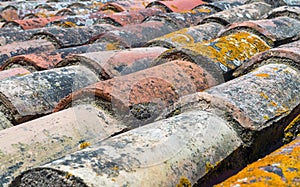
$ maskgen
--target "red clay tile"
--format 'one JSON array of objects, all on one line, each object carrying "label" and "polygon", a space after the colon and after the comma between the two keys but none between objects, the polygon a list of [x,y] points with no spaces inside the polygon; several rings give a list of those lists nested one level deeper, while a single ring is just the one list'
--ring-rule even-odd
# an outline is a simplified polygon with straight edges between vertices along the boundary
[{"label": "red clay tile", "polygon": [[[123,126],[116,120],[99,108],[89,105],[81,105],[76,107],[72,108],[25,123],[19,125],[11,128],[0,131],[1,155],[0,159],[1,165],[0,178],[3,185],[7,184],[16,176],[26,169],[37,166],[58,158],[75,151],[81,150],[90,144],[92,145],[100,140],[104,140],[114,133],[122,131],[125,127]],[[16,163],[20,163],[24,163],[17,168],[14,167]],[[87,145],[83,146],[85,142]]]},{"label": "red clay tile", "polygon": [[51,42],[44,40],[34,40],[30,41],[22,42],[17,42],[5,45],[0,47],[0,66],[2,66],[5,62],[7,60],[11,57],[19,55],[32,53],[36,53],[54,50],[55,49],[54,44],[53,46]]},{"label": "red clay tile", "polygon": [[268,4],[260,2],[248,4],[236,7],[216,13],[212,15],[208,16],[201,21],[201,23],[215,22],[225,25],[223,26],[230,24],[230,23],[246,21],[251,20],[255,20],[262,19],[264,15],[270,11],[272,7]]},{"label": "red clay tile", "polygon": [[96,103],[100,103],[101,108],[104,102],[107,109],[115,115],[126,124],[135,127],[152,121],[159,112],[165,107],[169,106],[181,96],[203,90],[214,85],[221,83],[222,81],[214,79],[209,73],[195,64],[187,61],[173,61],[165,64],[119,77],[114,78],[106,81],[102,81],[73,93],[61,100],[55,107],[54,111],[58,111],[68,107],[71,103],[83,102],[88,98],[94,97]]},{"label": "red clay tile", "polygon": [[51,22],[47,24],[47,27],[65,27],[65,28],[81,26],[90,26],[96,24],[97,24],[98,20],[102,18],[104,16],[108,14],[109,13],[99,12],[94,12],[92,13],[86,14],[84,15],[68,16]]},{"label": "red clay tile", "polygon": [[200,8],[189,11],[181,12],[183,13],[178,13],[174,12],[161,14],[153,16],[146,18],[144,22],[151,21],[158,21],[163,22],[169,24],[174,26],[172,27],[176,27],[179,29],[192,26],[193,25],[197,25],[199,22],[201,20],[206,16],[210,15],[216,12],[216,11],[209,7],[203,8],[200,7]]},{"label": "red clay tile", "polygon": [[6,79],[7,78],[17,76],[22,76],[30,73],[31,72],[26,69],[21,67],[18,68],[13,68],[8,70],[2,71],[0,71],[0,80]]},{"label": "red clay tile", "polygon": [[160,64],[176,59],[186,59],[197,64],[212,74],[219,76],[223,75],[226,81],[232,78],[232,71],[241,65],[244,61],[249,59],[253,56],[258,53],[269,49],[270,47],[260,38],[256,35],[246,32],[237,33],[207,41],[196,43],[178,48],[170,49],[162,54],[156,61],[154,65]]},{"label": "red clay tile", "polygon": [[178,0],[173,0],[171,1],[155,1],[147,5],[147,8],[152,7],[160,8],[161,9],[166,11],[167,12],[182,12],[191,10],[197,6],[201,5],[202,4],[207,3],[201,0],[186,1]]},{"label": "red clay tile", "polygon": [[[238,134],[245,144],[245,149],[238,163],[236,159],[232,158],[231,163],[227,164],[232,167],[238,165],[244,161],[249,162],[256,160],[264,153],[275,149],[281,144],[284,136],[284,130],[295,117],[299,115],[300,103],[300,72],[284,64],[268,64],[257,69],[245,75],[195,94],[188,95],[180,98],[179,102],[174,104],[167,112],[163,112],[162,118],[168,117],[195,110],[205,110],[217,114],[218,116],[228,120],[229,124]],[[201,186],[211,186],[210,182],[214,183],[218,179],[219,175],[215,175],[215,177],[207,178],[197,184]],[[226,175],[226,171],[222,174]]]},{"label": "red clay tile", "polygon": [[20,55],[10,58],[1,66],[1,70],[5,70],[10,69],[16,67],[20,67],[20,66],[31,71],[31,72],[36,71],[44,70],[53,68],[55,64],[56,64],[62,60],[63,60],[61,55],[58,53],[42,53],[36,54],[32,53],[34,54]]},{"label": "red clay tile", "polygon": [[276,48],[270,49],[264,52],[258,54],[254,56],[246,62],[239,67],[233,74],[235,76],[239,76],[243,74],[245,74],[262,65],[272,63],[284,63],[294,67],[300,70],[300,41],[296,41],[285,45],[280,46]]},{"label": "red clay tile", "polygon": [[19,28],[25,30],[37,28],[41,28],[46,26],[49,22],[60,19],[62,17],[56,16],[55,17],[43,18],[28,19],[24,20],[16,20],[7,22],[2,26],[5,28],[9,27],[10,28]]},{"label": "red clay tile", "polygon": [[16,8],[12,6],[9,6],[1,10],[0,19],[1,20],[3,19],[5,21],[9,21],[18,20],[19,18],[18,13]]},{"label": "red clay tile", "polygon": [[78,55],[73,55],[58,63],[55,67],[59,67],[77,64],[83,65],[89,68],[99,75],[99,80],[106,80],[115,77],[128,74],[149,68],[150,64],[152,64],[155,58],[156,58],[167,49],[160,47],[152,47],[148,48],[144,47],[142,48],[134,48],[126,50],[108,51],[97,52],[80,54]]},{"label": "red clay tile", "polygon": [[300,17],[300,7],[296,6],[283,6],[276,8],[270,11],[268,14],[267,18],[270,19],[282,16],[286,16],[292,18],[300,20],[299,15]]},{"label": "red clay tile", "polygon": [[34,33],[31,39],[45,39],[53,43],[53,45],[57,48],[62,48],[78,46],[83,45],[88,43],[90,39],[97,36],[105,33],[106,32],[110,30],[114,30],[114,26],[107,24],[98,24],[96,25],[88,26],[84,27],[70,28],[48,28],[41,30],[38,32]]},{"label": "red clay tile", "polygon": [[106,43],[110,44],[111,47],[115,48],[116,46],[121,47],[129,48],[138,47],[142,47],[147,42],[150,40],[160,36],[164,35],[173,31],[177,29],[168,24],[162,22],[156,21],[150,21],[148,22],[144,22],[140,24],[130,25],[129,25],[122,27],[117,28],[104,34],[94,38],[90,40],[90,43],[96,42],[97,43]]},{"label": "red clay tile", "polygon": [[81,66],[71,66],[73,67],[60,68],[32,73],[23,76],[6,79],[1,81],[0,94],[1,105],[0,110],[1,112],[5,113],[6,117],[15,125],[50,113],[59,100],[74,91],[99,81],[96,75],[91,71],[85,67]]},{"label": "red clay tile", "polygon": [[136,11],[127,11],[118,13],[110,14],[106,16],[105,16],[99,20],[98,19],[98,23],[104,23],[111,24],[115,26],[123,26],[131,24],[137,24],[142,22],[146,17],[155,15],[163,12],[159,9],[151,8],[146,8],[148,9],[143,9]]},{"label": "red clay tile", "polygon": [[113,2],[108,2],[101,6],[99,10],[104,11],[120,12],[127,11],[137,10],[144,9],[146,7],[147,3],[142,1],[117,1]]},{"label": "red clay tile", "polygon": [[298,138],[292,142],[284,146],[263,158],[249,165],[237,174],[231,177],[225,181],[215,186],[217,187],[232,186],[248,187],[257,186],[263,187],[274,186],[300,186],[300,161],[299,157],[300,153],[300,135]]},{"label": "red clay tile", "polygon": [[154,39],[147,42],[145,46],[160,46],[168,48],[174,48],[183,46],[212,39],[216,37],[219,32],[223,27],[223,26],[219,24],[214,22],[210,22],[210,23],[198,25],[199,26],[193,26],[176,31],[160,37]]},{"label": "red clay tile", "polygon": [[298,21],[292,18],[286,17],[275,17],[277,18],[269,19],[264,19],[260,20],[248,21],[240,23],[234,23],[227,27],[227,28],[220,32],[219,36],[222,36],[227,35],[231,33],[243,31],[252,32],[250,33],[256,34],[262,38],[271,46],[277,46],[297,40],[300,38],[300,21]]}]

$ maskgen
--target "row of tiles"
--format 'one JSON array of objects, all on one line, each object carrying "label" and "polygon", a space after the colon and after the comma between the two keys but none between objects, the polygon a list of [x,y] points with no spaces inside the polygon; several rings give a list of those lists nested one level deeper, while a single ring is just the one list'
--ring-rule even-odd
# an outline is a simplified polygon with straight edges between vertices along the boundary
[{"label": "row of tiles", "polygon": [[[139,82],[139,84],[136,84],[136,88],[131,89],[139,92],[144,89],[146,89],[150,84],[150,93],[152,89],[153,88],[157,87],[157,88],[161,87],[163,89],[158,89],[150,96],[154,96],[153,99],[157,95],[157,91],[166,89],[167,91],[166,97],[164,98],[165,102],[155,102],[164,106],[172,104],[173,101],[168,101],[173,99],[174,98],[179,98],[181,95],[176,95],[176,92],[180,93],[183,92],[183,96],[184,95],[188,93],[192,93],[197,91],[200,89],[205,89],[206,82],[207,82],[212,81],[208,84],[210,86],[214,85],[217,79],[216,77],[220,78],[220,77],[224,79],[222,76],[222,74],[224,70],[224,66],[222,72],[221,70],[217,68],[202,67],[205,63],[200,64],[198,65],[202,65],[201,68],[188,62],[175,62],[176,66],[170,65],[172,63],[166,63],[165,67],[157,66],[158,68],[154,71],[152,72],[154,73],[160,69],[167,69],[169,68],[175,70],[179,72],[177,77],[172,78],[171,75],[168,77],[164,77],[160,78],[164,81],[154,79],[155,80],[149,80],[151,79],[146,80],[143,82]],[[91,88],[88,88],[87,91],[83,91],[83,93],[87,93],[91,92],[93,94],[89,94],[95,97],[99,96],[104,98],[104,101],[100,101],[100,106],[109,106],[110,104],[106,102],[105,101],[110,100],[111,100],[115,109],[120,107],[121,109],[119,100],[121,100],[121,106],[123,101],[125,101],[125,106],[127,106],[126,103],[126,96],[124,97],[125,99],[119,99],[120,94],[118,94],[118,90],[120,86],[124,83],[125,77],[124,80],[119,80],[120,83],[117,83],[118,87],[114,87],[114,83],[104,83],[104,87],[102,83],[98,83],[101,84],[94,87],[99,87],[99,90],[98,88],[94,89],[92,85]],[[131,114],[134,114],[134,119],[142,120],[150,118],[149,117],[149,113],[151,114],[152,111],[155,111],[156,107],[157,106],[145,105],[147,106],[140,105],[131,107]],[[258,41],[259,42],[260,50],[264,51],[265,50],[271,47],[267,45],[273,45],[273,43],[268,40],[267,41],[263,41],[260,37],[253,35],[255,34],[250,34],[246,32],[244,32],[240,35],[244,34],[242,38],[243,40],[243,37],[249,38],[249,43],[254,41]],[[77,79],[75,82],[85,83],[89,81],[90,80],[86,80],[86,77],[91,77],[92,80],[94,76],[89,76],[92,74],[84,69],[85,68],[80,67],[79,68],[75,68],[70,71],[71,73],[69,74],[74,74],[74,72],[76,72],[74,77],[78,77],[79,76],[79,82]],[[132,98],[130,103],[137,104],[139,104],[139,102],[144,102],[150,99],[146,97],[135,97],[136,93],[133,93],[130,98]],[[172,55],[169,54],[174,54],[174,52],[170,51],[165,55],[169,57],[165,58],[160,58],[163,59],[173,59]],[[186,81],[187,79],[190,84],[191,85],[185,84],[187,85],[180,85],[181,81]],[[110,129],[115,133],[120,131],[125,128],[121,126],[121,127],[117,128],[118,130],[114,132],[114,128]],[[182,54],[188,54],[185,56],[188,56],[193,51],[189,49],[190,52],[186,52],[187,50],[183,51]],[[208,43],[202,43],[201,46],[211,46],[212,42]],[[77,94],[75,92],[76,97],[80,99],[80,95],[82,95],[82,91]],[[37,87],[33,88],[34,89],[38,87],[44,88],[48,86],[41,86],[41,82],[40,84],[39,82]],[[116,93],[114,94],[118,97],[113,97],[114,99],[110,98],[111,93]],[[141,98],[145,98],[145,100],[135,102],[136,98],[140,99]],[[18,106],[22,109],[28,107],[22,104]],[[37,78],[38,80],[42,82],[44,80],[49,78]],[[208,56],[212,59],[211,54],[201,54],[203,56]],[[264,55],[260,55],[262,56],[261,57],[257,58],[262,60],[263,61],[267,59],[263,59]],[[79,75],[82,75],[82,72],[88,72],[87,74],[81,77]],[[199,81],[201,77],[202,75],[206,80],[202,81]],[[162,51],[160,52],[167,50],[163,48],[156,48]],[[268,77],[268,75],[264,74],[262,74],[258,76],[264,77],[264,76]],[[41,94],[36,93],[31,95],[33,96],[38,96]],[[224,42],[224,38],[221,39],[219,38],[220,43]],[[14,162],[15,166],[19,167],[18,162]],[[249,52],[250,56],[254,54],[251,53],[256,53],[252,51]],[[173,79],[173,81],[170,85],[169,79]],[[298,43],[294,43],[295,47],[296,49],[297,47]],[[112,120],[116,117],[114,116],[108,119]],[[60,76],[56,81],[62,80]],[[267,51],[270,55],[272,56],[272,52]],[[220,45],[216,45],[216,49],[220,47]],[[62,102],[64,103],[62,108],[64,108],[66,102]],[[109,120],[103,120],[108,124]],[[73,84],[72,87],[74,86],[74,89],[78,89]],[[109,89],[105,90],[105,88],[107,85]],[[112,111],[115,113],[119,113],[119,111]],[[179,57],[183,57],[178,53],[177,53]],[[230,57],[228,55],[228,61],[230,61]],[[212,69],[215,69],[214,73],[212,73]],[[142,78],[143,73],[141,73],[140,78]],[[78,141],[73,141],[76,143],[80,142],[80,140]],[[187,93],[185,93],[182,91],[187,90]],[[121,111],[122,116],[124,113],[124,111]],[[236,37],[241,34],[236,34],[235,38]],[[241,58],[241,62],[242,61],[246,59]],[[234,42],[231,40],[227,43]],[[19,83],[18,84],[22,85],[25,83]],[[249,56],[245,54],[245,56],[249,58]],[[214,75],[214,79],[210,78]],[[12,83],[9,85],[13,85],[16,83]],[[178,113],[177,109],[174,113]],[[26,114],[27,110],[25,113],[21,112],[22,114]],[[270,116],[266,115],[265,118],[269,117]],[[128,84],[129,86],[131,81],[130,80]],[[286,113],[286,108],[283,109]],[[22,144],[20,149],[23,149]],[[206,49],[206,52],[208,53],[208,49]],[[163,82],[166,80],[168,81],[165,83]],[[225,41],[229,38],[231,38],[232,37],[228,37]],[[197,80],[196,83],[193,79]],[[296,58],[297,60],[297,56],[293,56]],[[222,63],[221,64],[216,67],[219,67],[221,65]],[[63,70],[64,73],[67,70]],[[152,71],[149,71],[151,75]],[[155,109],[151,110],[151,107]],[[132,129],[132,126],[128,127]],[[288,53],[292,54],[291,51]],[[157,73],[156,77],[159,76]],[[254,38],[256,40],[251,40]],[[236,42],[238,43],[238,38]],[[274,49],[275,51],[279,49]],[[225,68],[227,65],[225,63]],[[79,69],[83,71],[80,72]],[[221,74],[221,76],[220,76],[217,74]],[[50,80],[53,78],[51,76]],[[178,78],[182,78],[180,79],[178,81]],[[10,168],[15,169],[15,167]],[[195,62],[195,59],[192,60]],[[290,63],[294,64],[295,67],[295,63]],[[228,65],[229,68],[231,66],[229,65]],[[114,123],[117,124],[121,124],[119,123]],[[296,66],[297,68],[297,64],[296,62]],[[122,72],[122,68],[120,71]],[[65,86],[67,85],[63,85],[61,86]],[[126,91],[126,87],[125,85],[125,89]],[[172,96],[168,96],[168,95],[168,94]],[[152,50],[153,48],[149,49]],[[252,65],[255,64],[254,62]],[[180,75],[183,74],[184,76]],[[134,77],[135,75],[131,76]],[[68,82],[67,80],[65,83]],[[56,92],[54,95],[57,94]],[[29,117],[30,115],[27,114]],[[14,119],[18,119],[18,116],[17,118]],[[163,62],[158,63],[159,64]],[[254,46],[253,49],[255,48]],[[281,50],[280,48],[279,51]],[[255,51],[258,52],[260,51]],[[297,82],[297,77],[296,80]],[[30,82],[32,81],[27,81]],[[91,83],[86,83],[89,84]],[[62,85],[57,85],[60,86]],[[142,87],[143,89],[140,88]],[[140,110],[142,109],[143,111]]]}]

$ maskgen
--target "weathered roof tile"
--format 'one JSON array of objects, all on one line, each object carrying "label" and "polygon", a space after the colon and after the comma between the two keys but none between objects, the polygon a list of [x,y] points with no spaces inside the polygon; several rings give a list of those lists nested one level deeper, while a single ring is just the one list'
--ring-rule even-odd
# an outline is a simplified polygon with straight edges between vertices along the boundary
[{"label": "weathered roof tile", "polygon": [[181,12],[188,11],[192,9],[201,4],[204,4],[205,2],[201,0],[186,1],[178,0],[173,0],[171,1],[156,1],[152,2],[147,5],[147,9],[149,7],[154,7],[159,8],[166,11],[167,12]]}]

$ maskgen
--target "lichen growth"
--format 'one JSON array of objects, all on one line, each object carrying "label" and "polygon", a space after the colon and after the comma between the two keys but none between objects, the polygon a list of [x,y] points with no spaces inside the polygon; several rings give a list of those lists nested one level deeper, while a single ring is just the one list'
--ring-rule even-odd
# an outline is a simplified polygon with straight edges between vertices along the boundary
[{"label": "lichen growth", "polygon": [[296,118],[291,121],[293,122],[290,122],[288,126],[284,129],[284,142],[287,143],[291,141],[296,137],[299,132],[300,117],[300,113]]},{"label": "lichen growth", "polygon": [[192,187],[192,185],[189,179],[183,176],[180,178],[180,179],[179,183],[175,186],[177,187]]},{"label": "lichen growth", "polygon": [[264,73],[261,73],[257,74],[253,74],[257,77],[264,78],[269,78],[271,76],[268,74]]},{"label": "lichen growth", "polygon": [[106,50],[116,50],[120,48],[118,46],[120,45],[117,43],[109,43],[107,44],[106,45]]},{"label": "lichen growth", "polygon": [[73,175],[71,173],[67,173],[65,176],[66,179],[68,179],[72,177]]},{"label": "lichen growth", "polygon": [[84,149],[91,145],[91,143],[89,142],[84,142],[80,143],[79,147],[80,149]]}]

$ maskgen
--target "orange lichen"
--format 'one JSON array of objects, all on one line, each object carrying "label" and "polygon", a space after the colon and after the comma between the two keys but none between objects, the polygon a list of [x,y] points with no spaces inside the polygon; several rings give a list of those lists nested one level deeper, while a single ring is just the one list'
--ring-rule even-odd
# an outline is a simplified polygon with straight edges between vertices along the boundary
[{"label": "orange lichen", "polygon": [[[232,186],[236,185],[243,186],[288,186],[299,186],[300,182],[294,179],[300,176],[300,161],[299,157],[300,153],[300,147],[296,145],[300,143],[300,139],[298,139],[285,146],[262,159],[249,165],[236,175],[228,179],[222,183],[215,186]],[[283,173],[281,175],[275,172],[272,172],[274,168]],[[272,167],[271,172],[263,168],[267,167]],[[287,152],[284,150],[290,150]]]},{"label": "orange lichen", "polygon": [[197,10],[197,11],[205,13],[210,13],[212,11],[210,9],[200,8],[195,10]]},{"label": "orange lichen", "polygon": [[65,176],[66,179],[68,179],[72,177],[72,174],[71,173],[67,173]]},{"label": "orange lichen", "polygon": [[60,23],[59,26],[62,27],[69,28],[73,27],[77,27],[77,25],[75,23],[66,21],[67,22]]},{"label": "orange lichen", "polygon": [[292,130],[298,128],[296,127],[300,121],[300,114],[290,123],[289,124],[284,130],[284,142],[287,143],[293,140],[294,136],[295,136],[292,132],[295,130]]},{"label": "orange lichen", "polygon": [[116,166],[115,166],[111,169],[115,171],[118,170],[120,169]]},{"label": "orange lichen", "polygon": [[91,145],[91,143],[89,142],[82,142],[79,146],[80,149],[83,149]]},{"label": "orange lichen", "polygon": [[192,185],[189,179],[183,176],[182,178],[181,176],[179,183],[175,186],[178,187],[192,187]]},{"label": "orange lichen", "polygon": [[177,9],[178,9],[178,7],[174,5],[171,5],[172,8]]},{"label": "orange lichen", "polygon": [[265,73],[261,73],[257,74],[254,74],[255,76],[263,78],[267,78],[271,76],[270,75]]},{"label": "orange lichen", "polygon": [[271,101],[270,104],[275,107],[278,106],[276,105],[278,104],[273,101]]}]

